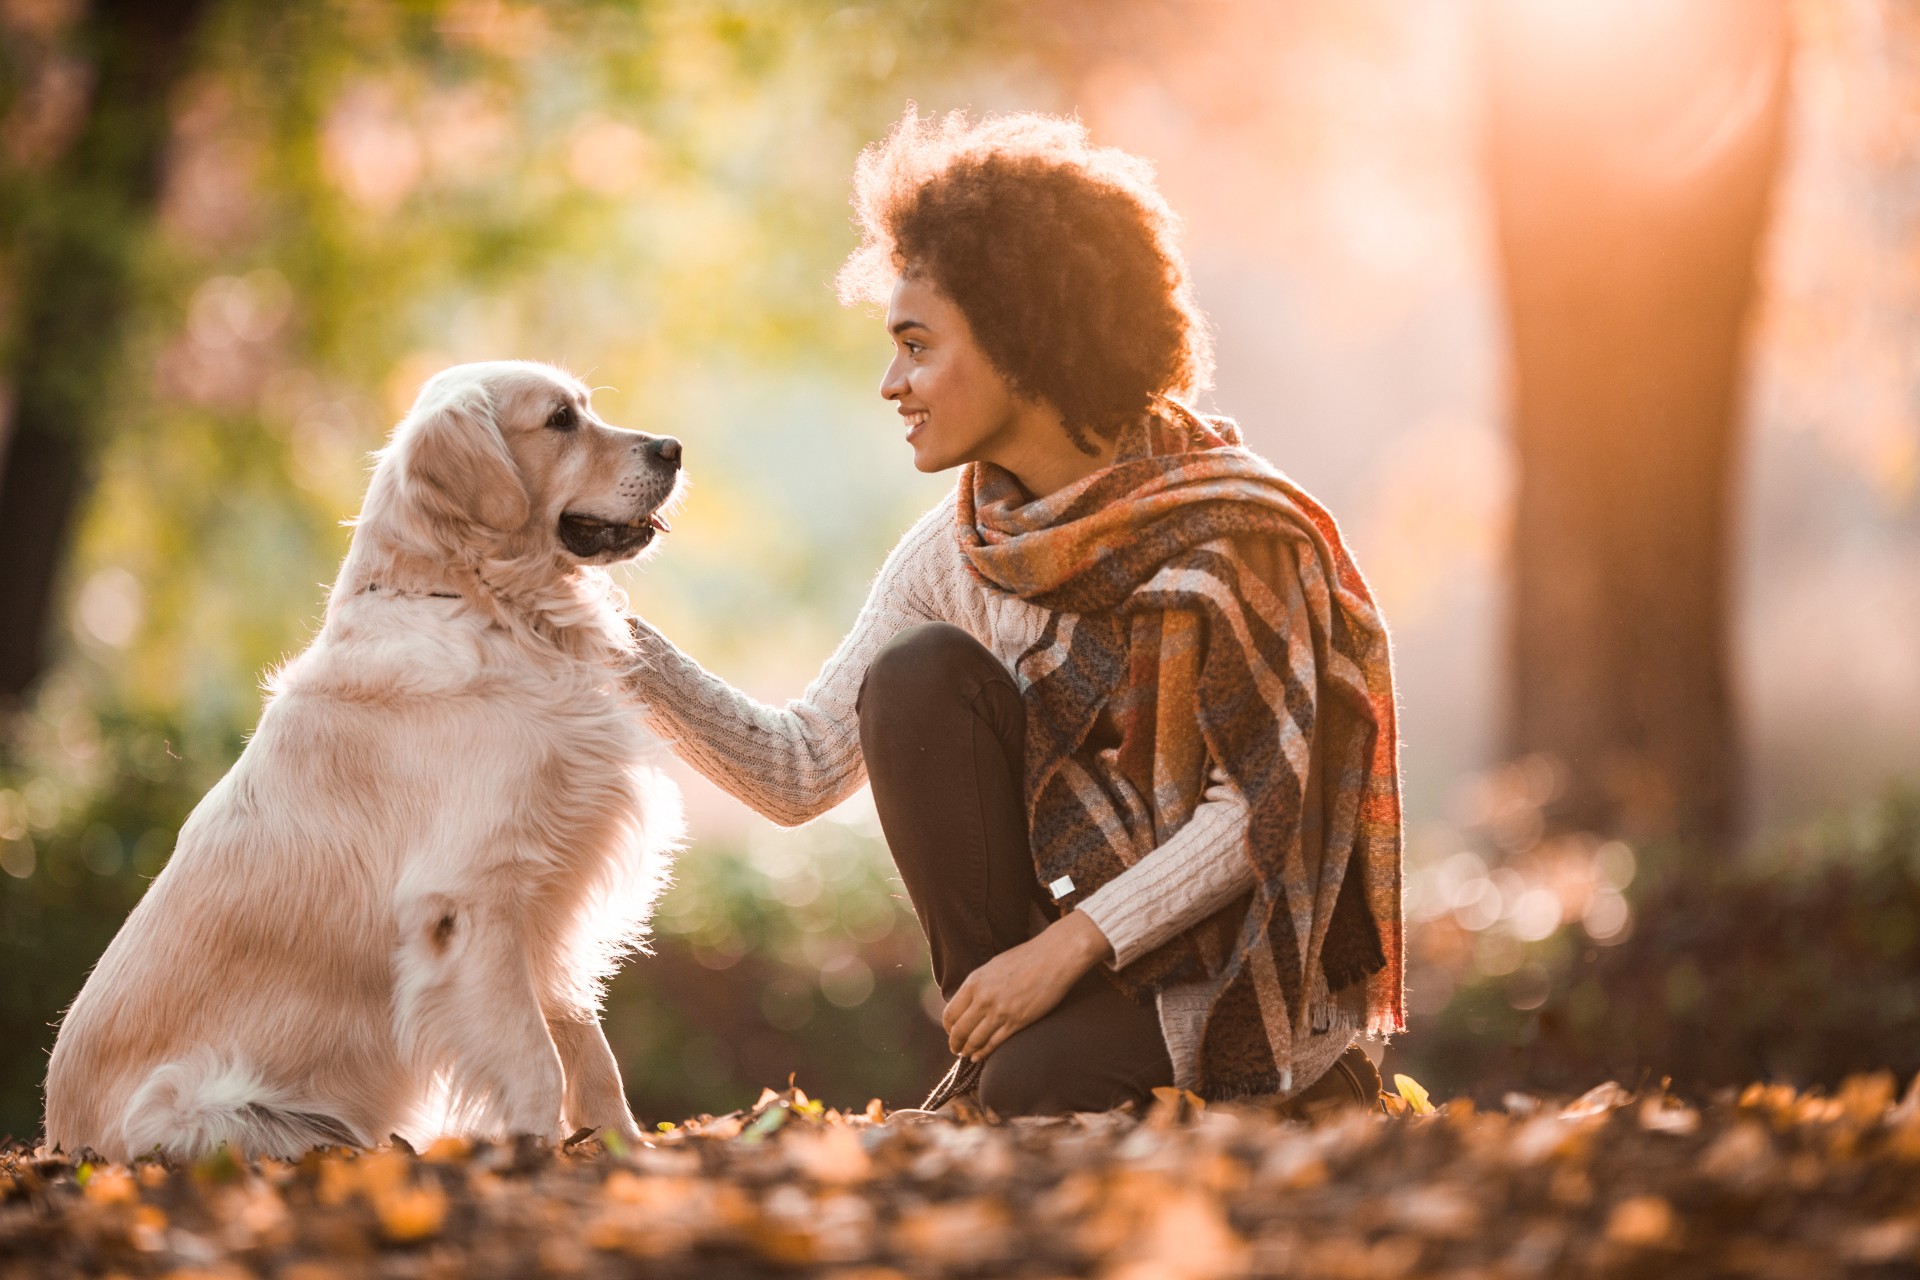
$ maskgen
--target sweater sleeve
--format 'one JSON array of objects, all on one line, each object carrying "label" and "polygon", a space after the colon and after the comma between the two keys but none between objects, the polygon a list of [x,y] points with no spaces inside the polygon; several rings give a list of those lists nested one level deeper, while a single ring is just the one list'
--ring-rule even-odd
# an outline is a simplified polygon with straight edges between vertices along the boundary
[{"label": "sweater sleeve", "polygon": [[1243,796],[1216,767],[1204,797],[1188,822],[1157,848],[1088,897],[1077,909],[1094,921],[1115,952],[1109,967],[1121,969],[1215,912],[1254,885],[1254,873],[1244,851],[1249,813]]},{"label": "sweater sleeve", "polygon": [[792,826],[811,820],[848,797],[864,780],[856,701],[870,661],[889,639],[915,623],[938,619],[926,588],[930,573],[938,573],[944,538],[951,538],[951,506],[943,503],[927,513],[905,535],[880,570],[851,629],[802,696],[778,708],[757,701],[706,670],[643,621],[634,619],[639,661],[627,676],[627,687],[648,707],[650,727],[684,760],[723,789],[779,825]]}]

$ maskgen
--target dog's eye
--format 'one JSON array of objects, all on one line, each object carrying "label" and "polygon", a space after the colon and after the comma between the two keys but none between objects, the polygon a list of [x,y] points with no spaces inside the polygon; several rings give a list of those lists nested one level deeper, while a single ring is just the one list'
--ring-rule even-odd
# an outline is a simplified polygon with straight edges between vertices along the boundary
[{"label": "dog's eye", "polygon": [[550,429],[561,431],[571,431],[577,426],[576,414],[573,405],[566,403],[561,403],[552,413],[545,424]]}]

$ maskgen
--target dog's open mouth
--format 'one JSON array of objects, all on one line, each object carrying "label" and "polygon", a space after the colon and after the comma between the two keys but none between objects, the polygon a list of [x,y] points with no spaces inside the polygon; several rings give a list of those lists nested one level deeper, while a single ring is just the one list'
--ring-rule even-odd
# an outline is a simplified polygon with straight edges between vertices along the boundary
[{"label": "dog's open mouth", "polygon": [[671,531],[667,521],[656,512],[629,522],[619,522],[577,513],[565,513],[559,518],[558,531],[561,542],[571,554],[584,559],[610,553],[618,556],[632,555],[647,546],[658,532]]}]

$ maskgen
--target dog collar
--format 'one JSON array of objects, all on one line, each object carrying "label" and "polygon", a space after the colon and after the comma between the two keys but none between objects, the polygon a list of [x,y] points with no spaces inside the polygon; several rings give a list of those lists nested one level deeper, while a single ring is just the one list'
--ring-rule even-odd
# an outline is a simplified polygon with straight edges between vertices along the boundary
[{"label": "dog collar", "polygon": [[[457,593],[429,592],[424,594],[428,598],[459,599],[461,598]],[[364,589],[363,594],[378,594],[382,589],[378,583],[369,583]],[[405,597],[412,593],[389,590],[388,594]]]}]

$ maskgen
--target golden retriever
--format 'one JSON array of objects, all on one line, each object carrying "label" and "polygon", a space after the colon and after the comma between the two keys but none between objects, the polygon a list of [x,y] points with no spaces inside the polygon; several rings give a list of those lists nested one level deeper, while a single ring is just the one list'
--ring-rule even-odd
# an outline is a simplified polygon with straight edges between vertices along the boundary
[{"label": "golden retriever", "polygon": [[273,677],[259,726],[236,764],[191,813],[170,860],[104,954],[60,1026],[46,1084],[46,1139],[122,1160],[151,1152],[189,1159],[225,1143],[248,1155],[291,1156],[318,1144],[374,1144],[390,1136],[561,1134],[587,1126],[638,1137],[599,1017],[602,983],[640,936],[682,826],[678,791],[645,762],[650,742],[617,682],[632,647],[620,597],[601,566],[638,557],[653,540],[680,479],[678,440],[611,427],[596,416],[581,383],[544,364],[499,362],[458,366],[432,378],[380,457],[317,639]]}]

